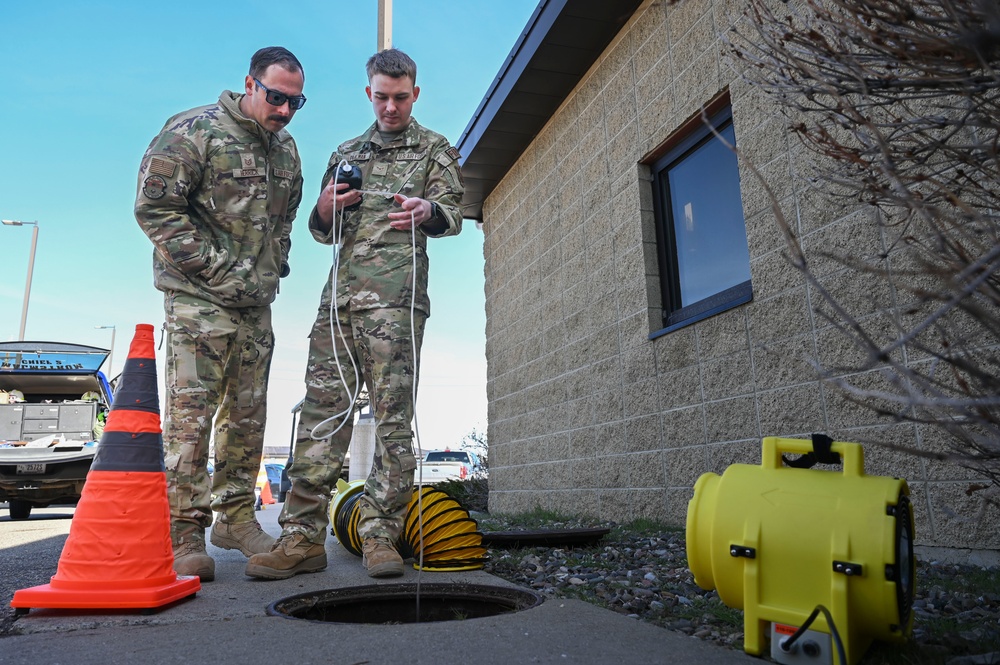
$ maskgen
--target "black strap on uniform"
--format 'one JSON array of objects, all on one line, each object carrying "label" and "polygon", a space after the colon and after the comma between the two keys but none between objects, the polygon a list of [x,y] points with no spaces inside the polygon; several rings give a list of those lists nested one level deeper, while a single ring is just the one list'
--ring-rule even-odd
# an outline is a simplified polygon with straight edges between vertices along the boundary
[{"label": "black strap on uniform", "polygon": [[795,459],[791,459],[783,455],[782,459],[785,464],[794,468],[810,468],[818,464],[831,464],[836,465],[841,463],[841,459],[839,454],[832,451],[832,447],[833,439],[826,435],[813,433],[812,437],[813,447],[813,452],[808,453]]}]

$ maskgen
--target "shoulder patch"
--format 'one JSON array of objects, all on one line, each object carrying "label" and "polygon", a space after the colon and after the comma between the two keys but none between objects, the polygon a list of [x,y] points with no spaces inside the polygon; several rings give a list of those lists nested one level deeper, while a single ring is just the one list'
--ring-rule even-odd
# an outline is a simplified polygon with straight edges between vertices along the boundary
[{"label": "shoulder patch", "polygon": [[161,198],[166,194],[167,188],[167,183],[160,175],[151,175],[146,178],[143,183],[142,190],[143,195],[152,200],[157,200]]},{"label": "shoulder patch", "polygon": [[461,157],[460,152],[454,147],[449,147],[444,153],[454,160],[458,161]]},{"label": "shoulder patch", "polygon": [[176,163],[159,157],[152,157],[147,170],[149,174],[164,176],[169,178],[174,176],[176,168]]}]

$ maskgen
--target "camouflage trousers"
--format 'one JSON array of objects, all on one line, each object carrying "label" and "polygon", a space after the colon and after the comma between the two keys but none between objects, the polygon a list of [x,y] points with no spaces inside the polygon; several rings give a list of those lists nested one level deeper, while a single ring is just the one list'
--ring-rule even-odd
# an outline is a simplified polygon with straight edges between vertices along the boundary
[{"label": "camouflage trousers", "polygon": [[[255,487],[261,461],[266,413],[266,389],[273,347],[270,307],[226,308],[186,294],[165,293],[167,341],[165,413],[163,432],[172,539],[176,545],[186,539],[204,540],[204,529],[212,524],[212,511],[218,511],[228,523],[254,519]],[[214,440],[215,471],[211,479],[207,470],[210,440]]]},{"label": "camouflage trousers", "polygon": [[[393,308],[352,311],[347,307],[336,310],[346,344],[335,329],[331,332],[330,310],[322,304],[310,335],[310,349],[306,372],[306,393],[296,434],[293,462],[287,471],[292,484],[279,519],[284,533],[301,532],[312,542],[322,544],[329,521],[328,506],[346,456],[353,431],[354,412],[327,420],[349,408],[351,397],[361,387],[351,361],[352,357],[362,380],[368,387],[376,429],[375,455],[363,498],[359,502],[360,517],[357,531],[362,538],[377,536],[398,540],[413,489],[413,477],[416,466],[410,426],[414,413],[413,392],[426,315],[416,310],[414,321],[416,347],[411,339],[410,308]],[[348,422],[331,434],[346,418]]]}]

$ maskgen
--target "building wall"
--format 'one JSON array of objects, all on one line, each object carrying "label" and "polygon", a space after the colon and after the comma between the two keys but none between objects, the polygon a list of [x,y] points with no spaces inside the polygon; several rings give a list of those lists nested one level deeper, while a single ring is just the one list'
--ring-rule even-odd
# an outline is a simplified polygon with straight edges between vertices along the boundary
[{"label": "building wall", "polygon": [[[764,176],[808,249],[838,246],[880,247],[865,210],[837,211],[802,186],[803,154],[768,98],[739,79],[719,37],[743,11],[739,0],[688,0],[674,5],[652,0],[644,3],[484,204],[490,464],[490,511],[509,513],[539,508],[621,521],[645,517],[683,526],[694,482],[704,472],[722,473],[730,463],[760,463],[760,438],[824,432],[839,440],[871,440],[934,449],[942,444],[916,426],[889,423],[847,401],[837,390],[819,381],[806,359],[835,363],[854,351],[813,313],[818,297],[782,256],[784,244],[763,188],[741,162],[741,188],[751,259],[753,302],[652,340],[648,338],[660,325],[660,294],[649,169],[640,162],[712,99],[729,89],[738,145]],[[997,509],[966,493],[971,476],[964,470],[875,445],[865,446],[867,473],[907,478],[915,505],[918,544],[987,549],[1000,547]],[[870,282],[829,267],[828,283],[865,313],[891,296]]]}]

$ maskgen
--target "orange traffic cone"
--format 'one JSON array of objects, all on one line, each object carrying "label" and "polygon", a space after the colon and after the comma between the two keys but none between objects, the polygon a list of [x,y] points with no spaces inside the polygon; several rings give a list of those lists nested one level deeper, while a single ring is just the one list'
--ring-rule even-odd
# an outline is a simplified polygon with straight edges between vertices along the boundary
[{"label": "orange traffic cone", "polygon": [[261,501],[263,505],[271,505],[276,503],[275,499],[273,498],[273,494],[270,488],[270,481],[265,479],[261,492]]},{"label": "orange traffic cone", "polygon": [[198,576],[178,576],[174,570],[159,410],[152,325],[138,324],[121,378],[57,568],[49,584],[16,591],[10,604],[18,614],[26,614],[32,608],[83,608],[90,609],[135,608],[151,610],[193,595],[201,588]]}]

